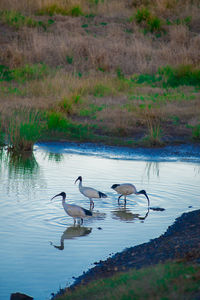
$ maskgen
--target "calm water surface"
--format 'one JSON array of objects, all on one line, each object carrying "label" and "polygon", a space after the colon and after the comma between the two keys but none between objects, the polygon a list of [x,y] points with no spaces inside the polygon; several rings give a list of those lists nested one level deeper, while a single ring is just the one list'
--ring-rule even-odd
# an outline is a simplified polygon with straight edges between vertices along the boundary
[{"label": "calm water surface", "polygon": [[[94,262],[105,259],[110,255],[127,247],[143,243],[162,234],[173,221],[184,212],[200,208],[199,190],[200,186],[200,160],[197,156],[188,158],[187,154],[179,157],[175,154],[167,155],[160,152],[148,152],[142,153],[131,150],[124,151],[117,148],[92,148],[86,145],[78,146],[71,144],[41,144],[35,146],[33,154],[25,157],[15,157],[2,150],[0,160],[1,165],[0,174],[1,179],[0,192],[1,243],[0,252],[0,300],[6,300],[10,298],[10,294],[17,291],[28,294],[38,300],[50,299],[51,294],[73,282],[73,276],[77,277],[92,266]],[[85,220],[82,227],[73,227],[73,219],[66,215],[62,207],[61,199],[49,200],[56,194],[65,191],[67,195],[67,201],[89,208],[89,200],[80,194],[78,186],[73,183],[80,174],[83,178],[83,185],[94,187],[107,194],[108,198],[95,200],[95,217]],[[126,207],[117,204],[117,194],[110,188],[113,183],[131,182],[135,184],[138,190],[145,189],[149,196],[152,207],[163,207],[166,211],[147,211],[147,202],[144,196],[129,196]]]}]

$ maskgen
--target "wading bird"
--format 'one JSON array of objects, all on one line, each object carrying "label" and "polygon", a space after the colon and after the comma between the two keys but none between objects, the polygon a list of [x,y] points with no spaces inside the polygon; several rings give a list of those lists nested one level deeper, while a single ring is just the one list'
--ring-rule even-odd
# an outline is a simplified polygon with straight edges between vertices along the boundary
[{"label": "wading bird", "polygon": [[90,200],[90,209],[93,209],[94,207],[94,203],[92,199],[93,198],[107,198],[107,195],[101,192],[96,190],[96,189],[89,187],[82,186],[82,177],[80,176],[76,179],[75,184],[79,179],[79,190],[84,196],[89,198]]},{"label": "wading bird", "polygon": [[112,185],[112,187],[111,188],[115,190],[119,195],[120,193],[120,196],[118,198],[118,203],[119,205],[119,201],[122,196],[124,196],[124,202],[126,205],[126,196],[128,195],[135,194],[137,195],[142,194],[146,196],[148,203],[148,208],[150,204],[150,202],[145,190],[140,190],[142,191],[137,192],[136,187],[132,184],[128,183],[124,183],[122,184],[116,184]]},{"label": "wading bird", "polygon": [[62,204],[65,211],[69,216],[73,217],[74,221],[74,226],[76,223],[76,219],[80,219],[81,221],[81,225],[83,222],[83,218],[90,216],[92,216],[92,212],[77,205],[69,204],[68,205],[65,201],[66,197],[66,193],[65,192],[61,192],[61,193],[54,196],[51,200],[52,200],[56,197],[61,196],[62,198]]}]

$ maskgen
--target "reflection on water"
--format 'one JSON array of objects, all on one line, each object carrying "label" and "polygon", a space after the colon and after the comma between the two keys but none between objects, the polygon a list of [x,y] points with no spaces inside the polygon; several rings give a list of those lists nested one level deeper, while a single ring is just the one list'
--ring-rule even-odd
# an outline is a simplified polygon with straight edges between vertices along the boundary
[{"label": "reflection on water", "polygon": [[78,226],[71,226],[66,229],[63,233],[60,239],[60,245],[54,245],[51,241],[51,245],[52,245],[56,248],[60,250],[64,250],[64,240],[71,239],[72,239],[85,236],[91,233],[92,232],[92,228],[80,226],[81,225],[76,225]]},{"label": "reflection on water", "polygon": [[149,181],[151,177],[151,174],[156,176],[159,177],[159,172],[160,174],[159,167],[159,162],[155,162],[150,161],[146,162],[146,166],[144,172],[148,179]]},{"label": "reflection on water", "polygon": [[14,191],[18,194],[22,190],[26,189],[26,193],[28,194],[34,190],[37,185],[45,187],[45,185],[39,165],[35,157],[33,152],[29,152],[17,153],[10,151],[5,148],[0,148],[0,168],[2,175],[5,181],[5,176],[6,174],[8,179],[7,181],[7,185],[6,187],[8,192]]},{"label": "reflection on water", "polygon": [[58,163],[62,162],[62,161],[64,158],[63,154],[59,153],[55,153],[49,152],[51,153],[46,152],[44,155],[44,159],[48,159],[46,160]]},{"label": "reflection on water", "polygon": [[128,209],[126,207],[126,206],[122,208],[121,207],[116,210],[112,211],[112,215],[113,219],[117,219],[123,221],[132,221],[137,219],[141,220],[145,220],[147,217],[149,213],[149,207],[147,210],[146,214],[143,216],[139,214],[133,213]]},{"label": "reflection on water", "polygon": [[24,176],[29,177],[33,174],[36,174],[39,170],[39,166],[34,156],[33,152],[16,153],[11,151],[6,150],[5,148],[1,148],[0,151],[0,160],[1,168],[2,170],[2,165],[7,166],[9,175],[9,177],[15,176],[16,173],[19,173],[21,176],[26,177]]},{"label": "reflection on water", "polygon": [[[8,300],[12,292],[19,291],[32,296],[38,300],[50,299],[51,292],[55,292],[73,282],[73,276],[81,275],[85,271],[96,261],[104,260],[112,253],[120,252],[125,248],[147,242],[152,239],[164,233],[168,226],[172,224],[176,218],[184,212],[199,208],[199,184],[200,180],[199,163],[195,162],[175,161],[153,161],[139,160],[133,155],[128,155],[127,159],[119,159],[121,155],[120,149],[111,148],[116,152],[110,157],[102,155],[87,155],[85,147],[83,156],[81,144],[76,147],[77,151],[72,153],[63,143],[54,154],[51,148],[35,147],[33,153],[17,156],[5,149],[0,151],[0,213],[1,225],[0,238],[1,242],[0,253],[1,262],[0,275],[0,299]],[[67,193],[67,202],[88,208],[88,199],[82,196],[74,184],[74,179],[81,174],[93,186],[106,192],[108,198],[96,200],[92,217],[84,220],[84,226],[72,226],[72,220],[64,211],[59,200],[53,203],[49,200],[58,192],[63,191]],[[145,189],[151,201],[150,211],[148,210],[146,200],[144,196],[129,195],[126,207],[118,204],[115,192],[110,188],[113,182],[129,182],[135,184],[139,190]],[[51,246],[48,241],[52,241]],[[165,210],[161,211],[162,206]]]}]

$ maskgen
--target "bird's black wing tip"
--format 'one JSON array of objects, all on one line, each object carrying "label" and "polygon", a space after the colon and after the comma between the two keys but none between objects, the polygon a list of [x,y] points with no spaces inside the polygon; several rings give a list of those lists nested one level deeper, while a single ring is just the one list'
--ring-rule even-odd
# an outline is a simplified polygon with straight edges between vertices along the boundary
[{"label": "bird's black wing tip", "polygon": [[99,191],[98,194],[99,192],[99,197],[102,198],[107,198],[107,195]]},{"label": "bird's black wing tip", "polygon": [[85,215],[90,216],[92,216],[92,212],[89,210],[83,208],[83,209],[85,213]]}]

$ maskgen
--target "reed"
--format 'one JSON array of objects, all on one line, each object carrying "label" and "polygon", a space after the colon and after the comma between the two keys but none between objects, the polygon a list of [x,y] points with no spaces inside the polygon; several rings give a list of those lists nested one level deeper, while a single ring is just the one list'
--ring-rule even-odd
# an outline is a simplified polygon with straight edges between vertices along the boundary
[{"label": "reed", "polygon": [[40,112],[32,109],[20,108],[10,113],[7,120],[4,120],[4,130],[5,130],[8,142],[8,148],[13,151],[16,152],[32,151],[34,143],[38,141],[41,136],[43,128],[41,122],[42,116]]}]

